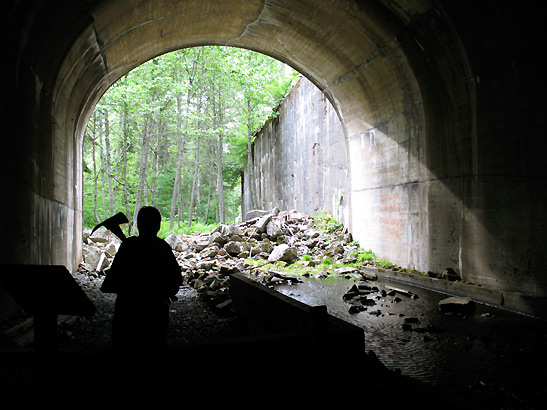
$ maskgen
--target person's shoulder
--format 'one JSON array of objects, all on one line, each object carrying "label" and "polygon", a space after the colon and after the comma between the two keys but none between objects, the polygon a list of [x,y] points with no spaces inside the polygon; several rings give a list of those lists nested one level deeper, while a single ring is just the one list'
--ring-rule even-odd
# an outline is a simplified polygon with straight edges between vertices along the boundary
[{"label": "person's shoulder", "polygon": [[139,243],[139,238],[136,236],[130,236],[132,237],[128,237],[122,241],[120,247],[130,247],[135,245]]},{"label": "person's shoulder", "polygon": [[171,249],[171,247],[164,239],[157,237],[156,237],[158,245],[159,246],[161,246],[165,248]]}]

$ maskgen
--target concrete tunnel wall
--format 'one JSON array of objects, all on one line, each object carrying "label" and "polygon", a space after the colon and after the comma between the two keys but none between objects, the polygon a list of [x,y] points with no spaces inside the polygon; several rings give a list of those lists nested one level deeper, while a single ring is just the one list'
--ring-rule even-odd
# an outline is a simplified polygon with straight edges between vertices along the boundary
[{"label": "concrete tunnel wall", "polygon": [[255,135],[250,161],[246,165],[242,189],[242,215],[253,209],[295,209],[313,216],[318,212],[327,211],[339,221],[345,223],[349,220],[348,202],[345,196],[349,191],[347,146],[343,127],[335,110],[322,92],[304,77],[301,77],[277,108],[278,116],[269,120]]},{"label": "concrete tunnel wall", "polygon": [[546,233],[545,201],[547,197],[542,156],[543,104],[536,80],[541,78],[538,56],[540,18],[533,2],[386,0],[231,0],[62,1],[24,0],[2,3],[5,33],[2,122],[5,143],[1,162],[2,216],[0,252],[2,263],[64,264],[73,271],[81,259],[81,150],[83,130],[95,104],[110,85],[133,68],[151,58],[179,48],[202,45],[230,45],[262,52],[290,64],[314,83],[331,102],[343,125],[349,157],[348,223],[357,240],[396,263],[426,271],[453,267],[468,281],[542,297],[547,293],[542,254]]}]

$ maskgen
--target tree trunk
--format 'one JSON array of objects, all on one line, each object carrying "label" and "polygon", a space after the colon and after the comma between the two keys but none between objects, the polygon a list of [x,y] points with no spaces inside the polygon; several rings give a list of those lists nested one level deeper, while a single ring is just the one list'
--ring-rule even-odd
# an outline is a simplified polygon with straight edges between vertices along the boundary
[{"label": "tree trunk", "polygon": [[218,140],[217,165],[218,174],[217,181],[218,203],[218,217],[221,224],[225,224],[225,203],[224,199],[223,176],[223,160],[222,156],[223,148],[223,135],[220,131]]},{"label": "tree trunk", "polygon": [[[218,219],[221,224],[225,224],[225,206],[224,195],[223,172],[223,132],[219,130],[218,137],[217,160],[217,172],[218,170],[217,179],[218,205]],[[224,123],[224,119],[223,116],[224,112],[224,108],[222,102],[222,94],[221,89],[222,88],[218,87],[218,110],[216,118],[217,123],[215,128],[221,130]]]},{"label": "tree trunk", "polygon": [[127,106],[128,105],[124,104],[123,111],[123,140],[122,149],[122,172],[123,194],[123,198],[125,206],[126,214],[129,221],[132,221],[129,203],[128,187],[127,174],[127,152],[129,148],[128,143],[128,119]]},{"label": "tree trunk", "polygon": [[97,192],[98,190],[97,183],[98,178],[96,162],[96,151],[95,147],[97,120],[97,116],[94,112],[93,119],[93,129],[92,131],[93,137],[91,140],[92,149],[93,171],[94,186],[93,199],[93,208],[94,216],[97,222],[101,222],[101,221],[97,213]]},{"label": "tree trunk", "polygon": [[214,158],[215,151],[214,150],[213,139],[211,139],[209,145],[209,182],[208,193],[207,204],[204,223],[207,224],[209,219],[210,207],[212,191],[213,186],[215,181]]},{"label": "tree trunk", "polygon": [[142,143],[139,161],[139,178],[136,198],[133,217],[133,226],[136,226],[137,222],[137,217],[139,209],[140,210],[143,197],[145,194],[148,166],[149,143],[148,128],[148,118],[146,118],[145,123],[143,128],[143,132]]},{"label": "tree trunk", "polygon": [[[182,111],[181,96],[177,94],[177,133],[178,137],[177,146],[177,159],[175,179],[171,201],[170,218],[170,225],[169,230],[172,231],[174,227],[175,213],[180,193],[181,177],[181,172],[184,154],[185,139],[185,135],[182,129]],[[189,106],[190,95],[190,91],[188,91],[187,103]],[[180,214],[179,216],[179,228],[180,226]]]},{"label": "tree trunk", "polygon": [[107,198],[106,187],[107,183],[106,173],[106,169],[103,139],[104,131],[104,126],[102,113],[99,113],[98,120],[99,118],[100,123],[98,139],[99,152],[100,162],[101,190],[102,202],[102,220],[106,219],[106,216],[108,212],[107,207]]},{"label": "tree trunk", "polygon": [[191,227],[194,212],[196,205],[199,187],[199,157],[200,139],[198,135],[195,140],[196,147],[195,149],[194,171],[192,188],[188,222],[188,227]]},{"label": "tree trunk", "polygon": [[108,181],[108,211],[109,216],[113,216],[115,209],[115,195],[113,189],[113,179],[111,163],[111,156],[110,133],[110,127],[108,115],[108,111],[105,109],[103,113],[104,117],[105,144],[106,166],[106,173]]}]

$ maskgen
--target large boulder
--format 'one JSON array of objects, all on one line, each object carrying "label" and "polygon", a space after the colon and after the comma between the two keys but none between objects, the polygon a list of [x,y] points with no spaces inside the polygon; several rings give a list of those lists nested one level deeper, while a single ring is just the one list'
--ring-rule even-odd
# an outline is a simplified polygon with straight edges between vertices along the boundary
[{"label": "large boulder", "polygon": [[97,247],[92,245],[86,246],[88,245],[84,245],[83,248],[83,256],[84,262],[95,270],[97,266],[102,253],[100,249]]},{"label": "large boulder", "polygon": [[265,216],[269,214],[273,216],[277,216],[278,215],[280,211],[278,207],[274,207],[273,209],[269,211],[265,210],[256,210],[258,209],[248,211],[245,216],[245,221],[249,221],[249,220]]},{"label": "large boulder", "polygon": [[183,250],[184,244],[181,238],[175,233],[170,233],[165,240],[171,247],[174,250],[179,252]]},{"label": "large boulder", "polygon": [[262,217],[270,213],[266,210],[251,210],[247,212],[245,216],[245,220],[248,221],[255,218]]},{"label": "large boulder", "polygon": [[262,233],[266,232],[267,226],[269,222],[270,222],[272,218],[272,217],[271,213],[260,218],[255,224],[256,230],[258,233]]},{"label": "large boulder", "polygon": [[280,244],[282,245],[275,246],[272,251],[268,259],[269,262],[284,261],[290,263],[297,259],[298,255],[297,254],[297,248],[289,246],[288,244]]},{"label": "large boulder", "polygon": [[278,221],[271,219],[266,226],[266,233],[270,238],[274,239],[283,234],[283,232]]}]

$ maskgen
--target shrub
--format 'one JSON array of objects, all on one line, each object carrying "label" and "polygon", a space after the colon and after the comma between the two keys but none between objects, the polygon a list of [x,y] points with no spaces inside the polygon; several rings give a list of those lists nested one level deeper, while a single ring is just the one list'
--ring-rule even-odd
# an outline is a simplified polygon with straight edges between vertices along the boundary
[{"label": "shrub", "polygon": [[324,258],[321,263],[324,265],[332,265],[332,260],[329,258]]}]

